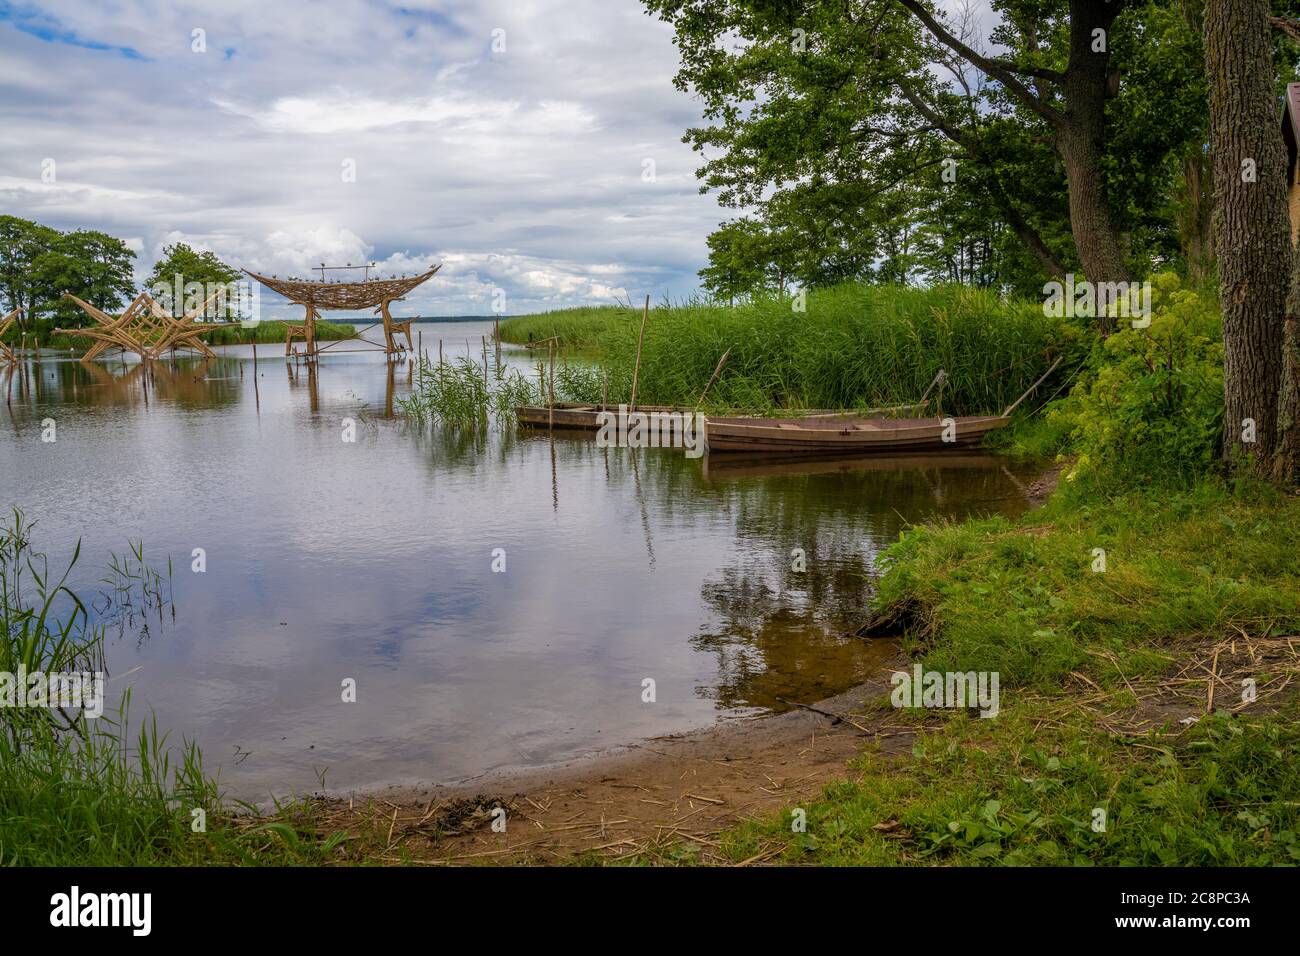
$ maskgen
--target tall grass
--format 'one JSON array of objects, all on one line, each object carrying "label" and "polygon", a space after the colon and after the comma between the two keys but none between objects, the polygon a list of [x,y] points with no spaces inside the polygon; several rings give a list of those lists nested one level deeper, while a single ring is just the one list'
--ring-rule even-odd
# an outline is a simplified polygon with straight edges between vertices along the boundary
[{"label": "tall grass", "polygon": [[[948,376],[940,407],[945,414],[997,413],[1017,398],[1050,364],[1052,354],[1082,354],[1084,333],[1068,320],[1045,318],[1038,303],[1004,300],[985,290],[948,286],[925,289],[850,284],[808,293],[805,312],[797,312],[788,298],[764,299],[734,307],[697,301],[652,309],[646,327],[637,398],[642,403],[694,405],[724,352],[731,350],[727,366],[708,394],[707,408],[862,408],[915,401],[943,368]],[[628,400],[631,393],[640,317],[637,310],[613,307],[562,311],[510,319],[502,325],[502,336],[511,342],[557,335],[565,343],[594,350],[609,373],[610,401]]]},{"label": "tall grass", "polygon": [[407,417],[418,424],[432,423],[467,429],[485,428],[492,423],[505,423],[513,420],[515,406],[542,401],[542,386],[531,382],[516,369],[500,366],[488,368],[465,356],[445,362],[435,362],[421,355],[415,374],[415,383],[410,395],[398,401]]},{"label": "tall grass", "polygon": [[604,343],[609,335],[617,333],[639,317],[641,311],[622,306],[600,306],[558,310],[543,313],[513,317],[502,322],[500,328],[502,340],[516,344],[544,341],[557,336],[562,346],[595,349]]},{"label": "tall grass", "polygon": [[[222,804],[215,779],[205,773],[198,747],[184,740],[175,750],[152,717],[133,730],[129,724],[130,690],[96,719],[77,707],[0,706],[0,865],[144,865],[198,863],[322,862],[332,858],[343,836],[316,833],[308,804],[293,804],[275,821]],[[104,671],[105,623],[161,611],[171,600],[162,575],[147,568],[139,543],[125,557],[114,558],[104,591],[86,601],[66,583],[80,555],[79,545],[64,571],[53,573],[45,557],[32,546],[31,527],[17,510],[6,527],[0,527],[0,672],[53,674]]]}]

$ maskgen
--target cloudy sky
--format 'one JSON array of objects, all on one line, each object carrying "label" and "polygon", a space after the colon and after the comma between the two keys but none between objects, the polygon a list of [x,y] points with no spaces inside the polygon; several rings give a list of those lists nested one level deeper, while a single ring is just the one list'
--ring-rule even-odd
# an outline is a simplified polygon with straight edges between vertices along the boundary
[{"label": "cloudy sky", "polygon": [[[696,189],[697,158],[679,138],[699,117],[699,103],[671,86],[677,60],[669,29],[631,0],[449,0],[226,0],[203,4],[156,0],[0,0],[0,210],[62,229],[97,228],[123,238],[136,251],[141,281],[165,245],[179,240],[214,252],[231,264],[269,273],[303,275],[315,264],[378,261],[387,275],[444,263],[442,272],[403,303],[404,314],[489,314],[494,287],[505,289],[507,314],[644,296],[681,298],[693,291],[706,256],[705,237],[728,214]],[[54,183],[41,181],[46,161],[53,160]],[[268,318],[280,311],[265,297]],[[653,160],[653,182],[642,174]]]}]

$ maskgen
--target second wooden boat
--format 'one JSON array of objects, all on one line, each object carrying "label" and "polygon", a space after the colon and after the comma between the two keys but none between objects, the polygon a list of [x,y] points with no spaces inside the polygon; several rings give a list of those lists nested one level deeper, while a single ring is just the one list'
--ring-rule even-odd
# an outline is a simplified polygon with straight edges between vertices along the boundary
[{"label": "second wooden boat", "polygon": [[849,415],[762,419],[707,416],[705,420],[706,446],[709,452],[756,452],[818,454],[893,454],[922,451],[944,452],[978,446],[989,433],[1009,424],[1013,412],[1060,364],[1062,357],[1058,356],[1048,369],[1014,402],[999,415],[919,418]]},{"label": "second wooden boat", "polygon": [[1006,425],[1010,419],[1006,416],[965,416],[953,418],[900,418],[849,416],[806,418],[725,418],[705,416],[706,443],[709,452],[784,452],[810,454],[867,453],[880,452],[894,454],[909,451],[940,451],[969,448],[981,443],[985,435]]}]

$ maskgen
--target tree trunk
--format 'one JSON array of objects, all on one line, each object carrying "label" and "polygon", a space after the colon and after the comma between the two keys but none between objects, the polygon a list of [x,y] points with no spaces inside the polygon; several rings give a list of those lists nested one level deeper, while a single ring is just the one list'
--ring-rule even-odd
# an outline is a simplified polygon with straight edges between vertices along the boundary
[{"label": "tree trunk", "polygon": [[1282,370],[1278,408],[1277,440],[1273,465],[1273,479],[1280,483],[1293,485],[1300,481],[1300,320],[1300,254],[1294,263],[1283,336]]},{"label": "tree trunk", "polygon": [[[1105,107],[1109,82],[1109,32],[1117,12],[1117,5],[1100,0],[1072,0],[1071,11],[1070,58],[1062,86],[1066,105],[1066,115],[1055,131],[1055,146],[1063,162],[1068,186],[1071,230],[1085,277],[1092,283],[1132,281],[1111,215],[1103,168],[1106,130]],[[1109,328],[1109,316],[1100,318],[1103,328]]]},{"label": "tree trunk", "polygon": [[1282,264],[1290,261],[1285,152],[1278,126],[1267,0],[1206,0],[1204,18],[1206,68],[1209,87],[1211,156],[1216,201],[1212,234],[1219,267],[1224,346],[1225,426],[1224,456],[1229,462],[1251,455],[1255,473],[1268,474],[1277,437],[1277,412],[1281,375],[1283,330],[1288,278]]}]

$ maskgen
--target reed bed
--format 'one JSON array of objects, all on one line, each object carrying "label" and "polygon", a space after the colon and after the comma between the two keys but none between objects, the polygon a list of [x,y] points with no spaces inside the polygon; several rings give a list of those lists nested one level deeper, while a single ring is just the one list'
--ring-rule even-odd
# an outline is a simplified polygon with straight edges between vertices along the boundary
[{"label": "reed bed", "polygon": [[[695,405],[724,351],[731,350],[727,365],[710,390],[703,407],[773,411],[789,408],[864,408],[916,401],[942,368],[948,375],[939,406],[945,414],[978,414],[1002,411],[1048,368],[1055,354],[1082,355],[1087,337],[1071,320],[1045,317],[1038,303],[1003,299],[989,291],[950,285],[924,289],[853,284],[809,292],[804,312],[795,311],[789,298],[760,299],[733,307],[696,300],[651,309],[647,324],[638,382],[638,403]],[[571,310],[514,318],[502,324],[502,337],[513,342],[557,336],[562,343],[593,351],[608,375],[610,402],[630,399],[641,310],[611,307]]]},{"label": "reed bed", "polygon": [[415,383],[410,394],[398,402],[408,418],[418,424],[437,424],[454,428],[475,429],[512,422],[516,405],[538,403],[545,393],[539,385],[529,381],[519,370],[498,365],[494,368],[465,356],[443,362],[432,361],[426,356],[420,356],[415,373]]}]

